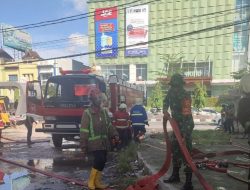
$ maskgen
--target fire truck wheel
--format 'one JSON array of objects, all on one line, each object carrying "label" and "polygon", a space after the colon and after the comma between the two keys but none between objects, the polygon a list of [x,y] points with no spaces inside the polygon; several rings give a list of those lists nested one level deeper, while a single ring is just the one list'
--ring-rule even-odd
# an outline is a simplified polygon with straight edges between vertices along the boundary
[{"label": "fire truck wheel", "polygon": [[57,134],[53,134],[52,136],[52,140],[55,147],[57,148],[61,148],[62,147],[62,143],[63,137],[62,136]]}]

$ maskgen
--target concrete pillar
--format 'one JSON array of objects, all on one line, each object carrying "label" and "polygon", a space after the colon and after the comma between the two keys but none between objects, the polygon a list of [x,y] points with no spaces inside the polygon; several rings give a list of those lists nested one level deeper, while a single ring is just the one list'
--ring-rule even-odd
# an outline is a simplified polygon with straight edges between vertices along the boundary
[{"label": "concrete pillar", "polygon": [[130,64],[129,67],[129,74],[130,78],[129,76],[129,82],[136,82],[136,65],[134,64]]}]

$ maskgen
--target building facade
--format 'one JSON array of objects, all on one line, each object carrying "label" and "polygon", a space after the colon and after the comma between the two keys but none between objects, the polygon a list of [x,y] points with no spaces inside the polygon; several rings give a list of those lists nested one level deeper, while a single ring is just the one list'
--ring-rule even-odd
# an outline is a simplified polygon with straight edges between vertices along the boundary
[{"label": "building facade", "polygon": [[[17,82],[24,82],[36,80],[40,80],[42,85],[45,85],[49,77],[57,75],[60,75],[60,67],[64,70],[69,70],[78,71],[88,66],[83,66],[83,63],[75,60],[69,59],[63,59],[43,61],[40,57],[36,52],[32,52],[26,53],[21,61],[16,61],[7,53],[2,49],[0,49],[0,82],[14,81]],[[19,96],[19,90],[14,90],[12,89],[8,90],[0,89],[0,96],[7,96],[10,98],[10,102],[13,103]]]},{"label": "building facade", "polygon": [[[147,0],[140,2],[120,0],[89,0],[88,5],[89,12],[95,13],[95,17],[89,17],[88,23],[89,27],[89,52],[96,51],[98,52],[89,55],[89,63],[93,65],[101,65],[103,75],[116,74],[124,79],[134,83],[153,84],[157,78],[162,77],[159,71],[170,73],[180,69],[190,81],[206,81],[207,90],[213,95],[218,95],[234,83],[231,72],[235,71],[234,56],[233,51],[234,23],[237,5],[235,0],[176,0],[157,0],[153,1]],[[100,8],[110,8],[111,6],[118,16],[106,17],[113,10]],[[116,43],[113,47],[116,51],[110,52],[109,42]],[[107,47],[102,49],[105,56],[100,56],[100,47],[102,44]],[[138,16],[133,16],[131,12],[141,14]],[[134,40],[134,44],[138,44],[136,47],[130,42]],[[168,59],[174,57],[174,62]],[[137,50],[128,52],[133,48]],[[136,55],[128,54],[131,52]]]},{"label": "building facade", "polygon": [[[249,41],[249,31],[250,27],[249,22],[245,22],[245,23],[237,25],[236,24],[234,28],[233,45],[233,71],[237,71],[246,68],[246,63],[248,62],[249,46],[248,47]],[[250,13],[250,1],[248,0],[236,0],[236,7],[237,11],[235,17],[235,22],[240,21],[248,19],[249,21]]]},{"label": "building facade", "polygon": [[51,60],[45,61],[41,61],[37,62],[38,72],[38,78],[41,82],[44,86],[50,76],[60,75],[60,68],[64,70],[69,70],[76,71],[84,69],[86,66],[83,65],[83,63],[75,60],[64,58],[66,59]]}]

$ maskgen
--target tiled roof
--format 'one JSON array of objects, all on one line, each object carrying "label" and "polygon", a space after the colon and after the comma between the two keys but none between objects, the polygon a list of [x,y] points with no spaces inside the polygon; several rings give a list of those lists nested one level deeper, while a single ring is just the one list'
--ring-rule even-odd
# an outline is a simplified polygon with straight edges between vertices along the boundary
[{"label": "tiled roof", "polygon": [[2,58],[7,61],[12,61],[13,59],[8,53],[1,48],[0,49],[0,58]]},{"label": "tiled roof", "polygon": [[30,50],[26,51],[24,56],[21,58],[24,60],[31,60],[38,59],[38,60],[42,59],[36,51],[35,51]]}]

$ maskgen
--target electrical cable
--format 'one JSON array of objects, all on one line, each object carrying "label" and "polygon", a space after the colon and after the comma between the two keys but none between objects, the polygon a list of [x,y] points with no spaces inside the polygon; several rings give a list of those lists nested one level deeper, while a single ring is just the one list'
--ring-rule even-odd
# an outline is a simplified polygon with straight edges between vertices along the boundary
[{"label": "electrical cable", "polygon": [[[60,19],[55,19],[60,21],[47,21],[39,22],[43,24],[38,24],[34,23],[32,24],[22,25],[15,27],[14,27],[3,29],[6,32],[12,31],[17,29],[22,30],[20,29],[25,29],[41,27],[51,25],[60,24],[58,23],[63,23],[71,21],[79,20],[82,19],[96,16],[95,12],[91,12],[89,13],[85,13],[85,16],[78,18],[72,18],[68,20],[63,20],[62,18]],[[132,7],[133,7],[146,4],[146,3],[150,3],[158,1],[162,1],[160,0],[151,0],[151,1],[139,4],[134,5],[127,7],[122,8],[117,10],[117,11]],[[117,7],[123,6],[125,5],[129,5],[140,1],[142,0],[138,0],[131,2],[116,6]],[[93,15],[88,15],[91,13],[93,13]],[[101,12],[100,15],[102,14]],[[50,23],[45,23],[48,22]]]},{"label": "electrical cable", "polygon": [[[217,17],[217,16],[209,18],[204,18],[207,20],[209,20],[213,18],[217,18],[223,16],[229,15],[230,14],[234,14],[237,9],[228,9],[230,10],[226,10],[217,12],[209,13],[210,14],[197,15],[190,17],[186,17],[182,19],[177,19],[170,22],[168,21],[161,22],[149,25],[145,25],[138,27],[134,27],[137,28],[141,28],[155,26],[163,27],[164,26],[175,26],[189,24],[189,23],[196,24],[194,21],[190,21],[185,23],[181,23],[177,24],[169,25],[169,23],[174,22],[181,21],[189,19],[198,18],[199,20],[199,22],[197,24],[202,22],[201,21],[200,18],[204,16],[208,16],[216,14],[221,14],[223,12],[233,11],[232,10],[234,11],[231,13],[224,14]],[[60,39],[56,40],[48,41],[33,43],[33,47],[34,45],[37,46],[38,44],[40,45],[44,43],[47,44],[45,43],[53,42],[51,43],[57,42],[63,40],[67,40],[67,39],[71,40],[72,39],[83,38],[84,36],[83,34],[83,37],[76,37]],[[118,28],[119,31],[123,31],[122,34],[124,33],[124,28]],[[95,37],[95,35],[86,35],[86,37]],[[112,33],[114,32],[109,32]],[[203,18],[202,20],[204,20]],[[166,24],[168,25],[165,25]]]},{"label": "electrical cable", "polygon": [[[63,18],[59,19],[55,19],[60,21],[57,22],[49,21],[38,22],[43,24],[39,25],[36,24],[36,23],[24,25],[22,25],[15,27],[3,29],[6,31],[9,31],[19,29],[24,29],[35,28],[44,26],[57,24],[67,22],[81,19],[95,16],[95,14],[93,15],[88,15],[86,14],[94,13],[96,12],[91,12],[89,13],[85,13],[87,16],[79,18],[76,18],[64,21],[65,20],[61,21]],[[162,1],[160,0],[153,0],[148,2],[123,8],[117,10],[117,11],[120,10],[128,8],[137,6],[147,4],[145,3],[150,3],[158,1]],[[142,1],[141,0],[137,0],[132,2],[120,5],[117,5],[117,7],[120,6],[122,6],[138,2],[138,1]],[[239,8],[237,8],[231,9],[231,10],[235,10],[245,8],[250,7],[249,5],[245,5],[247,6],[243,6]],[[215,13],[208,13],[203,15],[201,16],[208,16]],[[217,13],[218,14],[228,11],[230,11],[229,10],[225,10]],[[183,20],[186,18],[182,18],[178,20]],[[196,16],[193,17],[199,17],[202,15]],[[50,22],[52,23],[47,23],[46,25],[46,22]],[[0,33],[2,32],[1,30]]]},{"label": "electrical cable", "polygon": [[[250,20],[249,18],[246,19],[241,21],[226,23],[224,24],[211,27],[198,30],[181,34],[169,37],[152,40],[147,41],[149,42],[138,43],[126,46],[122,46],[114,48],[110,48],[109,51],[115,49],[123,49],[129,47],[133,47],[141,45],[156,43],[163,41],[174,39],[177,39],[182,37],[189,36],[196,34],[198,34],[210,31],[217,30],[225,28],[232,26],[234,26],[245,23],[249,22]],[[99,51],[93,51],[82,53],[75,54],[63,56],[56,57],[43,59],[43,61],[50,60],[66,58],[77,57],[85,55],[94,54],[100,52],[104,52],[108,50],[103,51],[101,50]],[[28,61],[24,61],[12,63],[8,63],[9,66],[9,64],[24,63],[28,63],[35,62],[38,60],[26,60]]]}]

